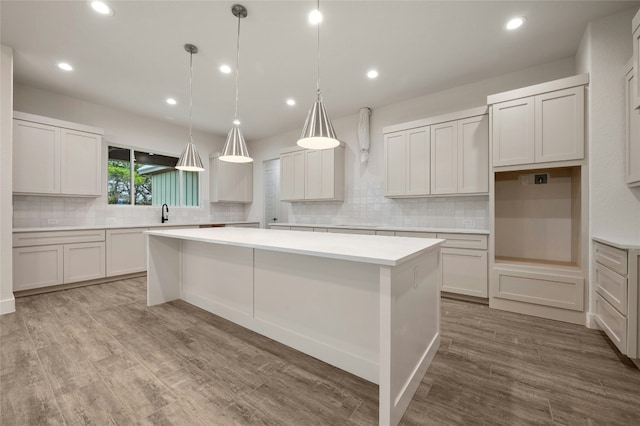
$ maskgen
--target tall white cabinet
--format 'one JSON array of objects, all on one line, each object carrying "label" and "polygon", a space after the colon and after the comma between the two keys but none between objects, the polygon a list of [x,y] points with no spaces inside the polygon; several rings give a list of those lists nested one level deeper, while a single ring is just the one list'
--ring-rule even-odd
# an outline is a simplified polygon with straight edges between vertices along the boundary
[{"label": "tall white cabinet", "polygon": [[585,94],[589,80],[589,75],[579,75],[489,96],[491,123],[491,146],[492,156],[490,188],[490,282],[489,289],[490,307],[584,325],[587,302],[586,284],[588,275],[588,175],[585,157]]},{"label": "tall white cabinet", "polygon": [[13,147],[13,193],[25,194],[88,196],[96,197],[101,195],[103,189],[101,184],[102,156],[102,140],[103,130],[89,126],[20,112],[14,112],[13,129],[14,140]]},{"label": "tall white cabinet", "polygon": [[386,127],[383,130],[384,136],[385,196],[392,198],[433,196],[467,194],[488,194],[489,159],[489,137],[487,108],[481,107],[445,115]]}]

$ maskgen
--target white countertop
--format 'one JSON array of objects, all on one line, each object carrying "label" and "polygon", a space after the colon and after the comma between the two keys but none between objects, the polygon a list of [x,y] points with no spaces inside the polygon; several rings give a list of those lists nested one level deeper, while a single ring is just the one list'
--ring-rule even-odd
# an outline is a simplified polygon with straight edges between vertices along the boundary
[{"label": "white countertop", "polygon": [[16,233],[31,232],[54,231],[88,230],[103,229],[118,229],[141,228],[154,228],[184,226],[217,225],[252,224],[260,224],[256,221],[239,221],[217,222],[210,222],[184,223],[166,222],[168,223],[157,223],[157,222],[145,224],[126,224],[128,225],[118,224],[88,225],[84,226],[68,226],[46,227],[20,228],[14,228],[12,232]]},{"label": "white countertop", "polygon": [[626,236],[621,237],[617,236],[610,236],[598,235],[592,237],[593,240],[598,242],[616,247],[620,249],[627,250],[640,250],[640,238],[634,238]]},{"label": "white countertop", "polygon": [[489,235],[489,230],[477,229],[447,228],[417,227],[386,226],[372,225],[352,225],[322,224],[287,223],[274,223],[269,226],[289,226],[306,227],[325,228],[348,229],[359,229],[381,231],[395,231],[418,232],[441,233],[475,234],[482,235]]},{"label": "white countertop", "polygon": [[439,239],[397,237],[391,238],[383,236],[325,233],[315,233],[311,239],[308,232],[244,228],[205,228],[201,229],[167,230],[145,231],[149,235],[236,246],[290,253],[392,266],[396,266],[424,252],[438,247],[445,240]]}]

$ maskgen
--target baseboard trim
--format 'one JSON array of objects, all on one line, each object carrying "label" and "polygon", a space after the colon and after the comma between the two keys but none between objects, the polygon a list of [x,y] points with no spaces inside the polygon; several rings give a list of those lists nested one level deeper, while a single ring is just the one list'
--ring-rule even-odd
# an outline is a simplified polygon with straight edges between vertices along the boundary
[{"label": "baseboard trim", "polygon": [[0,300],[0,315],[8,314],[11,313],[15,312],[15,298],[16,297],[12,296],[11,297],[6,299]]},{"label": "baseboard trim", "polygon": [[464,301],[467,302],[477,303],[487,305],[489,305],[489,298],[483,298],[472,296],[453,293],[441,291],[441,297],[444,298]]},{"label": "baseboard trim", "polygon": [[92,280],[77,282],[46,287],[18,291],[14,292],[14,296],[17,298],[59,291],[76,288],[93,285],[101,284],[128,279],[146,276],[146,272],[140,272],[102,278]]}]

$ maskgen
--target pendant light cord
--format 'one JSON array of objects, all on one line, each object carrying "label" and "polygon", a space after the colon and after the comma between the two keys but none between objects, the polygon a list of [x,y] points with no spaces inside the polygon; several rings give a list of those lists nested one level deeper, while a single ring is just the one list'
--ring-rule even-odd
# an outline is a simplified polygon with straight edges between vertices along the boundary
[{"label": "pendant light cord", "polygon": [[238,114],[239,92],[239,66],[240,44],[240,36],[241,14],[238,14],[237,42],[236,68],[236,87],[235,102],[235,106],[234,121],[237,120]]},{"label": "pendant light cord", "polygon": [[[318,22],[317,27],[317,99],[321,101],[320,79],[320,22]],[[317,10],[320,15],[320,0],[317,0]]]},{"label": "pendant light cord", "polygon": [[192,94],[193,72],[193,52],[191,49],[190,54],[190,89],[189,96],[190,100],[189,105],[189,142],[191,143],[193,142],[192,135],[192,103],[193,105],[192,98]]}]

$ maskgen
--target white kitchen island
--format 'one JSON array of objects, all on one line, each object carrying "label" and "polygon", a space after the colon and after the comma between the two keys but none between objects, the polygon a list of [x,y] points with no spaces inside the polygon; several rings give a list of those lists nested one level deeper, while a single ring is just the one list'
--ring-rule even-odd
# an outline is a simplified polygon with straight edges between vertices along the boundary
[{"label": "white kitchen island", "polygon": [[440,245],[443,240],[431,239],[319,233],[258,229],[213,228],[148,231],[148,306],[181,299],[201,308],[379,385],[379,425],[397,425],[438,349],[440,338]]}]

